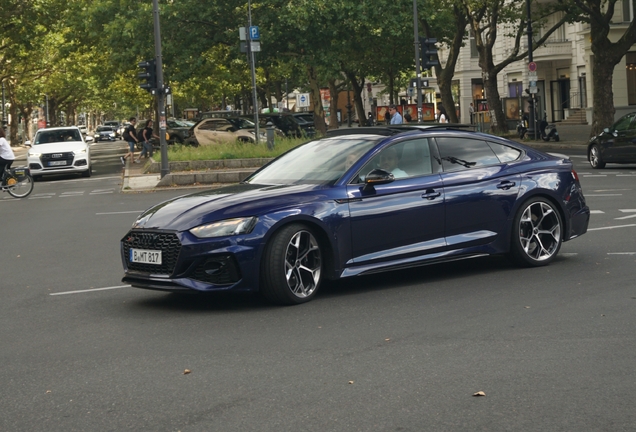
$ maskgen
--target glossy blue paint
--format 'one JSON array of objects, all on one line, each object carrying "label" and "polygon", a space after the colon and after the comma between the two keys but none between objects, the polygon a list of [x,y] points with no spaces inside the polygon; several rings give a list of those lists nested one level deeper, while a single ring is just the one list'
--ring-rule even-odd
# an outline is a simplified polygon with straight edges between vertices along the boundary
[{"label": "glossy blue paint", "polygon": [[[156,205],[142,214],[122,242],[122,259],[125,273],[124,280],[136,287],[165,290],[217,291],[222,290],[258,290],[261,264],[271,258],[264,255],[265,247],[277,230],[291,223],[302,223],[313,231],[321,244],[325,265],[323,274],[331,279],[464,258],[510,252],[513,218],[528,199],[538,196],[548,199],[558,208],[564,223],[563,236],[565,241],[585,233],[589,220],[589,211],[579,183],[572,174],[572,163],[514,142],[485,134],[453,130],[406,130],[386,135],[352,135],[313,141],[291,152],[314,152],[317,158],[334,161],[329,168],[284,184],[259,184],[251,182],[265,169],[269,179],[276,177],[277,160],[309,160],[302,153],[283,155],[240,184],[178,197]],[[177,262],[169,274],[155,274],[146,269],[132,269],[124,250],[135,233],[175,233],[179,241]],[[518,151],[519,157],[511,161],[492,163],[497,157],[485,159],[490,163],[482,166],[453,166],[448,172],[443,169],[437,142],[438,138],[470,140],[497,143]],[[424,174],[395,179],[387,184],[370,186],[358,182],[380,153],[390,145],[410,145],[423,149],[428,156],[420,161],[410,160],[400,161],[406,169],[429,169]],[[198,238],[188,231],[193,228],[218,221],[245,217],[257,217],[256,224],[251,232],[216,238]],[[215,266],[232,268],[231,277],[218,283],[195,279],[215,276]],[[344,164],[348,141],[358,146],[357,160],[350,166]],[[288,165],[281,165],[280,169],[288,170]],[[481,150],[475,145],[475,155]]]}]

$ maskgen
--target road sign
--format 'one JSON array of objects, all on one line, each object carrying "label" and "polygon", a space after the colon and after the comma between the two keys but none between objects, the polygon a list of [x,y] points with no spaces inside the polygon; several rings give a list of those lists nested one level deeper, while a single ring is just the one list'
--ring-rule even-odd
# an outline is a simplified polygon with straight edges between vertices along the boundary
[{"label": "road sign", "polygon": [[309,107],[310,103],[310,97],[309,93],[302,93],[297,95],[297,101],[298,107]]},{"label": "road sign", "polygon": [[532,72],[535,72],[537,69],[537,64],[534,62],[530,62],[528,65],[528,70]]},{"label": "road sign", "polygon": [[250,32],[250,38],[253,40],[259,40],[260,38],[259,26],[252,26],[249,28]]},{"label": "road sign", "polygon": [[537,79],[537,72],[535,71],[532,71],[528,72],[528,77],[530,81],[536,81]]},{"label": "road sign", "polygon": [[529,92],[532,94],[534,94],[538,93],[538,87],[534,86],[529,88]]},{"label": "road sign", "polygon": [[[250,41],[251,45],[251,51],[254,52],[260,52],[261,50],[260,42],[258,41]],[[247,53],[247,42],[240,42],[240,51],[245,53],[246,51]]]},{"label": "road sign", "polygon": [[246,39],[246,28],[244,27],[239,27],[239,36],[241,41],[245,41]]},{"label": "road sign", "polygon": [[407,89],[407,93],[409,97],[413,97],[415,93],[415,89],[412,87],[408,87]]}]

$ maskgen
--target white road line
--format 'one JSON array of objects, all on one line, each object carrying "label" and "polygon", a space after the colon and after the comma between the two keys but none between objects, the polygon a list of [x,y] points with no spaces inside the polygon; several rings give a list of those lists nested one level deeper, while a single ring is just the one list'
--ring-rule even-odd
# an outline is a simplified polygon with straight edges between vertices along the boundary
[{"label": "white road line", "polygon": [[590,213],[593,214],[603,214],[606,212],[599,210],[590,210]]},{"label": "white road line", "polygon": [[630,215],[622,217],[615,218],[615,220],[622,220],[632,218],[636,218],[636,214],[632,214],[634,215]]},{"label": "white road line", "polygon": [[585,194],[586,197],[592,196],[595,197],[602,197],[617,196],[621,196],[624,194]]},{"label": "white road line", "polygon": [[121,285],[123,286],[118,286],[99,288],[83,290],[72,291],[53,293],[48,294],[52,296],[71,294],[83,293],[90,292],[108,290],[126,288],[132,287],[129,285]]},{"label": "white road line", "polygon": [[583,175],[584,178],[599,177],[607,177],[607,175]]},{"label": "white road line", "polygon": [[617,253],[606,253],[609,255],[636,255],[636,252],[619,252]]},{"label": "white road line", "polygon": [[636,209],[619,209],[620,212],[629,213],[636,213]]},{"label": "white road line", "polygon": [[27,198],[29,199],[43,199],[52,198],[52,196],[33,196],[31,197]]},{"label": "white road line", "polygon": [[96,213],[96,215],[106,215],[125,214],[129,214],[133,213],[135,214],[139,214],[143,212],[143,210],[138,210],[140,211],[132,211],[114,212],[108,212]]},{"label": "white road line", "polygon": [[612,189],[608,190],[592,190],[592,192],[598,192],[596,193],[605,192],[613,192],[626,191],[630,191],[633,189]]},{"label": "white road line", "polygon": [[559,256],[569,257],[573,256],[577,256],[579,254],[577,253],[559,253]]},{"label": "white road line", "polygon": [[594,228],[588,228],[588,231],[604,230],[611,229],[620,228],[631,227],[635,227],[636,225],[636,224],[629,224],[627,225],[623,225],[606,227]]}]

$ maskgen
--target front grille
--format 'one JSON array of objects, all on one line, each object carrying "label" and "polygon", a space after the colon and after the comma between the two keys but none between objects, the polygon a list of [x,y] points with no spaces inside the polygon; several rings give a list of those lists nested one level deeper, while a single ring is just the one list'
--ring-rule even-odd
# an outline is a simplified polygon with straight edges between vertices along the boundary
[{"label": "front grille", "polygon": [[[176,234],[172,233],[157,232],[137,231],[130,231],[122,240],[124,254],[127,266],[129,270],[150,274],[162,274],[171,275],[176,265],[181,245]],[[162,250],[162,263],[161,265],[130,262],[130,248],[150,250]]]},{"label": "front grille", "polygon": [[190,276],[194,279],[204,282],[211,283],[217,285],[227,285],[235,283],[239,281],[241,277],[239,268],[234,258],[229,255],[211,256],[198,264]]},{"label": "front grille", "polygon": [[[59,153],[54,153],[42,154],[40,159],[44,168],[48,167],[65,166],[72,165],[73,160],[75,155],[71,152],[61,152]],[[57,162],[59,161],[63,161],[67,162],[63,165],[50,165],[50,162]]]}]

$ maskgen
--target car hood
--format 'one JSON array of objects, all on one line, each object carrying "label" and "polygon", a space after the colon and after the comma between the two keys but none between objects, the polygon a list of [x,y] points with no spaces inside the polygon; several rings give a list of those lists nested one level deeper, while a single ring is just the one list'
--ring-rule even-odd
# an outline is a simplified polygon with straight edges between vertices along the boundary
[{"label": "car hood", "polygon": [[85,142],[79,141],[69,141],[63,142],[46,144],[42,144],[34,145],[31,149],[31,151],[39,153],[46,153],[69,152],[85,149],[87,146]]},{"label": "car hood", "polygon": [[251,216],[258,216],[278,208],[282,209],[302,203],[325,199],[325,185],[269,185],[239,184],[216,189],[209,190],[175,198],[156,205],[142,213],[134,223],[132,228],[145,229],[160,229],[182,231],[187,230],[205,223],[238,217]]}]

